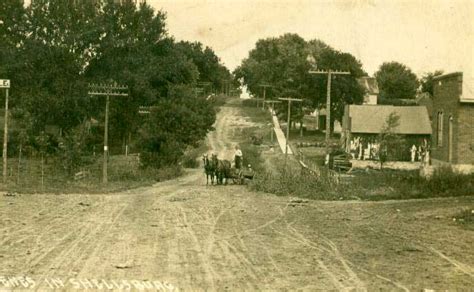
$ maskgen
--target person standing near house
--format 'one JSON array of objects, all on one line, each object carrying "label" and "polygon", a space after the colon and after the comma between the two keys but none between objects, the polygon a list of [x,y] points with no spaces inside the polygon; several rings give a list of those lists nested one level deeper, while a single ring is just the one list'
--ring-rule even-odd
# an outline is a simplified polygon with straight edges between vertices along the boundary
[{"label": "person standing near house", "polygon": [[235,148],[234,158],[235,168],[240,170],[243,160],[243,154],[238,145],[236,145]]},{"label": "person standing near house", "polygon": [[364,142],[363,138],[360,138],[359,143],[359,155],[358,159],[361,160],[363,160],[364,148]]},{"label": "person standing near house", "polygon": [[416,155],[417,151],[417,147],[413,144],[410,150],[411,154],[411,162],[415,162]]}]

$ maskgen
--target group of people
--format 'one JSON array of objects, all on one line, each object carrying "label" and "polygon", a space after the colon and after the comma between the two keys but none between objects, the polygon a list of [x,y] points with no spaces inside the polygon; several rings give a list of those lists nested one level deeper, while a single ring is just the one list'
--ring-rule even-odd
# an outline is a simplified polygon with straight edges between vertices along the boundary
[{"label": "group of people", "polygon": [[429,144],[425,138],[423,142],[423,143],[417,147],[414,143],[411,147],[410,152],[411,162],[419,161],[425,164],[430,164],[430,148]]},{"label": "group of people", "polygon": [[[380,144],[374,139],[360,137],[356,137],[350,141],[350,153],[353,159],[364,160],[378,160],[380,151]],[[427,140],[425,139],[419,145],[413,144],[408,150],[410,154],[410,161],[413,162],[419,161],[425,163],[430,164],[430,146]],[[402,156],[406,157],[405,155]]]},{"label": "group of people", "polygon": [[354,159],[363,160],[367,160],[378,159],[378,155],[380,147],[380,144],[368,139],[367,140],[361,137],[356,137],[356,138],[350,141],[350,152],[353,158]]}]

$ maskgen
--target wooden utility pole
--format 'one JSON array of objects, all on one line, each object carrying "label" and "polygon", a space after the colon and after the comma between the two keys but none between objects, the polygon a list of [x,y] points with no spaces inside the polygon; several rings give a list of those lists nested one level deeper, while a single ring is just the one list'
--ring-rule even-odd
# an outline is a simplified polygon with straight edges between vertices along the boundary
[{"label": "wooden utility pole", "polygon": [[128,87],[126,86],[120,85],[115,82],[111,82],[104,84],[89,84],[89,90],[88,94],[92,96],[106,96],[105,120],[104,131],[104,145],[103,168],[103,183],[106,184],[108,183],[108,175],[107,171],[108,163],[108,130],[109,108],[109,101],[110,97],[120,97],[118,96],[127,97],[128,95]]},{"label": "wooden utility pole", "polygon": [[8,118],[9,110],[8,108],[9,96],[10,80],[4,79],[0,79],[0,88],[5,88],[5,104],[4,123],[4,127],[3,148],[3,183],[5,184],[7,181],[7,167],[8,159],[7,155],[8,139]]},{"label": "wooden utility pole", "polygon": [[263,98],[262,109],[266,108],[265,107],[266,92],[266,88],[269,87],[273,87],[270,85],[266,84],[263,84],[259,85],[259,87],[263,87]]},{"label": "wooden utility pole", "polygon": [[[331,85],[332,75],[350,75],[350,72],[346,71],[323,70],[310,70],[309,73],[312,74],[327,74],[328,78],[327,85],[327,89],[326,112],[326,133],[325,137],[326,145],[326,153],[329,154],[330,150],[330,140],[331,132],[330,134],[331,128]],[[329,167],[329,162],[328,165]]]},{"label": "wooden utility pole", "polygon": [[[263,103],[271,104],[271,113],[273,119],[274,110],[274,104],[277,103],[281,103],[281,101],[272,100],[270,101],[266,101]],[[271,134],[271,142],[273,145],[273,135],[274,137],[273,133],[274,131],[272,126]],[[273,120],[272,121],[272,125],[273,125]]]},{"label": "wooden utility pole", "polygon": [[291,105],[292,101],[299,102],[303,101],[301,100],[303,99],[289,98],[279,98],[279,100],[286,101],[288,102],[288,108],[287,123],[286,136],[285,155],[285,168],[286,166],[288,151],[290,136],[289,137],[290,129],[290,123],[291,109]]}]

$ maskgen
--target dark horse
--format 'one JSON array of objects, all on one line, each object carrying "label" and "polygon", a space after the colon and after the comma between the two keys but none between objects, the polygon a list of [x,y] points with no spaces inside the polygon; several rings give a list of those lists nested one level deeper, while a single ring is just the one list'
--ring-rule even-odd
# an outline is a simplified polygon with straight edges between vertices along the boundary
[{"label": "dark horse", "polygon": [[225,183],[227,184],[228,179],[231,178],[231,163],[227,160],[218,160],[216,155],[213,154],[211,160],[217,165],[215,174],[216,174],[218,184],[223,184],[225,178]]},{"label": "dark horse", "polygon": [[[211,180],[211,185],[214,184],[214,178],[216,175],[217,162],[216,164],[211,158],[210,160],[207,154],[203,156],[204,168],[206,176],[206,184],[210,183],[209,182],[209,177]],[[216,178],[216,182],[217,184],[217,180]]]}]

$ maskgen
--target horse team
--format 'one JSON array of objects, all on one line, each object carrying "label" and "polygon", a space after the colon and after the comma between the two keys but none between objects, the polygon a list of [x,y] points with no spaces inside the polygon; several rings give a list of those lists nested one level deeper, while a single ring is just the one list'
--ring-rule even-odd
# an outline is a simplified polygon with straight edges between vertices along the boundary
[{"label": "horse team", "polygon": [[228,179],[234,179],[237,177],[231,167],[231,162],[227,160],[219,160],[216,154],[212,154],[210,158],[207,154],[203,156],[204,168],[206,176],[206,184],[209,184],[209,179],[211,180],[211,184],[214,184],[214,179],[217,184],[223,184],[225,179],[225,184],[227,184]]}]

